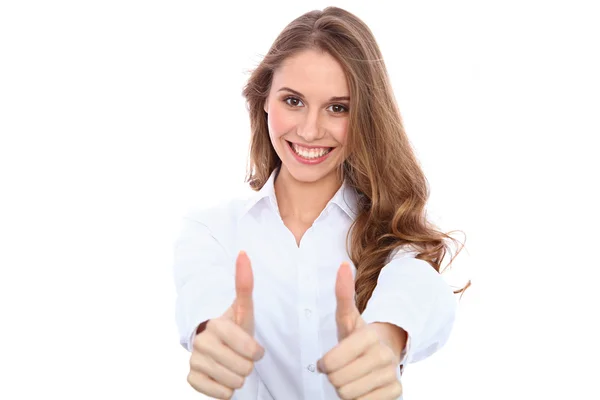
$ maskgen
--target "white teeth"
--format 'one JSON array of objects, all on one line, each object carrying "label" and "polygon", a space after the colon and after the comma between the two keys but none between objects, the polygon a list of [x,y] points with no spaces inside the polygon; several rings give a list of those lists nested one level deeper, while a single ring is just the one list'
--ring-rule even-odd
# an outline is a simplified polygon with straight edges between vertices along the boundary
[{"label": "white teeth", "polygon": [[312,149],[304,148],[292,143],[293,150],[294,150],[296,154],[300,155],[301,157],[309,159],[313,159],[321,157],[328,153],[331,150],[326,148]]}]

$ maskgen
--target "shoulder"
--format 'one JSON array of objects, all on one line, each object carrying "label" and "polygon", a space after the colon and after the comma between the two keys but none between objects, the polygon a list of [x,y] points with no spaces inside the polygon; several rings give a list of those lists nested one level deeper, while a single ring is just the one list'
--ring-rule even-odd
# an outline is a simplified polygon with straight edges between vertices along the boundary
[{"label": "shoulder", "polygon": [[186,211],[183,216],[184,220],[205,226],[216,238],[223,237],[227,237],[231,232],[235,230],[240,219],[247,210],[247,206],[252,198],[253,192],[243,192],[233,197],[223,200],[216,200],[202,206],[193,206]]},{"label": "shoulder", "polygon": [[387,259],[386,265],[394,261],[410,259],[416,259],[415,257],[419,254],[419,250],[413,246],[409,245],[404,245],[398,247],[391,251]]},{"label": "shoulder", "polygon": [[419,290],[437,293],[442,292],[453,293],[446,281],[445,277],[432,266],[428,261],[417,258],[419,251],[415,248],[411,246],[403,246],[393,252],[388,262],[380,272],[380,281],[393,281],[395,286],[399,282],[403,282],[411,285],[415,288],[420,288]]}]

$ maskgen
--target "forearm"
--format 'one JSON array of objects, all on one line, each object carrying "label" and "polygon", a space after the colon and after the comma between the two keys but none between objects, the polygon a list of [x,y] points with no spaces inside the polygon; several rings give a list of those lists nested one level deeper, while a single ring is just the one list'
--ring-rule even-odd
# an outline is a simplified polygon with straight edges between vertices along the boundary
[{"label": "forearm", "polygon": [[382,342],[392,349],[395,355],[399,364],[402,352],[406,346],[407,338],[407,334],[405,330],[395,325],[389,323],[375,322],[370,324],[376,331],[379,335]]}]

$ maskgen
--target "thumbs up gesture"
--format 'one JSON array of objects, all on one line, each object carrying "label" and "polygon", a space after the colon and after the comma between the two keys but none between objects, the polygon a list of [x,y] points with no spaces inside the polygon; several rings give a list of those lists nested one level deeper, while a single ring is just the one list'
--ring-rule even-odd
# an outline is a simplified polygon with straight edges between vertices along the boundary
[{"label": "thumbs up gesture", "polygon": [[341,399],[397,399],[402,393],[402,387],[396,376],[398,366],[397,359],[392,349],[382,341],[379,334],[375,328],[367,324],[362,318],[355,304],[354,282],[349,263],[342,263],[338,271],[335,288],[337,302],[336,315],[336,320],[338,335],[338,345],[323,356],[317,363],[319,372],[327,374],[328,379],[336,389]]},{"label": "thumbs up gesture", "polygon": [[236,296],[232,304],[221,317],[209,320],[204,330],[194,338],[193,349],[190,361],[190,371],[187,379],[189,384],[199,392],[218,399],[228,399],[232,397],[234,390],[242,387],[245,379],[252,371],[254,367],[254,362],[260,360],[264,354],[264,348],[258,344],[254,338],[254,309],[252,296],[253,288],[253,275],[249,258],[245,252],[240,252],[237,258],[235,280]]},{"label": "thumbs up gesture", "polygon": [[252,337],[254,334],[254,310],[252,294],[253,290],[253,275],[250,261],[246,253],[242,251],[239,254],[236,263],[235,288],[236,292],[236,297],[233,304],[224,314],[225,318],[234,322]]}]

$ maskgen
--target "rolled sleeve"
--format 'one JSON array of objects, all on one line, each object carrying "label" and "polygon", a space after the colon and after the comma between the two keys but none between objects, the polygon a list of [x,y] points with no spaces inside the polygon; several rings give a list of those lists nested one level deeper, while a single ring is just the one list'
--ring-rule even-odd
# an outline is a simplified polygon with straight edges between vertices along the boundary
[{"label": "rolled sleeve", "polygon": [[235,296],[235,287],[233,261],[222,246],[212,234],[208,227],[194,217],[191,212],[183,216],[181,231],[174,243],[174,259],[173,270],[176,289],[176,304],[175,317],[179,335],[180,344],[191,352],[196,330],[201,323],[209,319],[221,316],[232,303]]},{"label": "rolled sleeve", "polygon": [[407,343],[400,361],[401,365],[422,360],[439,350],[448,340],[456,315],[457,302],[451,288],[442,277],[428,262],[410,256],[396,257],[383,267],[378,278],[377,284],[362,315],[363,319],[368,323],[379,322],[391,323],[407,331]]}]

